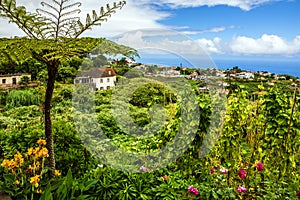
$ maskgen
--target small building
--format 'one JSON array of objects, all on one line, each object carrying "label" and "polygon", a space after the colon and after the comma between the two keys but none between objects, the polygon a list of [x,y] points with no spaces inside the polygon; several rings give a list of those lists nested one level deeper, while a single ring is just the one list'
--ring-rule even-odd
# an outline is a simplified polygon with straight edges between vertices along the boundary
[{"label": "small building", "polygon": [[19,84],[20,80],[21,82],[22,77],[28,76],[26,77],[30,78],[28,79],[31,80],[31,75],[29,74],[23,74],[19,73],[21,74],[10,74],[0,75],[0,85],[15,85]]},{"label": "small building", "polygon": [[199,75],[200,74],[196,71],[195,71],[187,77],[189,78],[187,79],[190,79],[195,80]]},{"label": "small building", "polygon": [[74,80],[74,83],[77,84],[85,84],[89,85],[90,89],[93,90],[107,90],[111,88],[111,87],[115,87],[116,83],[116,75],[115,71],[111,68],[98,68],[85,72],[79,72],[77,76]]}]

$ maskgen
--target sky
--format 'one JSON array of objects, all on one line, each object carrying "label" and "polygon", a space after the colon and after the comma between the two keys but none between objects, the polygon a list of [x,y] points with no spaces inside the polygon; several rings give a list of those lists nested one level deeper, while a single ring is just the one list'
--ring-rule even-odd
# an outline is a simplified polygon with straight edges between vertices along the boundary
[{"label": "sky", "polygon": [[[300,28],[298,20],[300,17],[300,1],[296,0],[128,0],[125,6],[99,27],[95,27],[90,31],[86,32],[83,36],[97,37],[105,37],[135,48],[148,55],[162,55],[165,53],[180,56],[180,57],[192,62],[194,58],[200,57],[207,60],[250,60],[291,61],[300,62]],[[0,19],[0,37],[22,36],[22,33],[12,24],[8,24],[6,19]],[[94,9],[98,10],[101,6],[114,1],[108,0],[103,1],[85,0],[82,4],[82,8],[81,16],[84,21],[85,14]],[[17,4],[26,6],[29,10],[33,11],[40,6],[40,1],[34,0],[17,0]]]}]

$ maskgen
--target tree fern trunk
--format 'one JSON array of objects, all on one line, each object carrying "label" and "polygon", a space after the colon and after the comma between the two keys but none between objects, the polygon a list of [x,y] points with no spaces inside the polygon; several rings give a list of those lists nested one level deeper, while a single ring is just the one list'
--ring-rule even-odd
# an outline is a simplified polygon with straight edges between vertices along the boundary
[{"label": "tree fern trunk", "polygon": [[58,64],[56,61],[52,61],[52,62],[47,64],[48,74],[48,78],[46,92],[44,108],[45,114],[45,133],[47,145],[46,146],[48,150],[49,156],[48,162],[48,166],[50,169],[50,174],[49,172],[50,177],[54,177],[55,165],[55,158],[53,142],[52,126],[51,115],[51,104],[53,92],[54,88],[55,78],[58,68]]}]

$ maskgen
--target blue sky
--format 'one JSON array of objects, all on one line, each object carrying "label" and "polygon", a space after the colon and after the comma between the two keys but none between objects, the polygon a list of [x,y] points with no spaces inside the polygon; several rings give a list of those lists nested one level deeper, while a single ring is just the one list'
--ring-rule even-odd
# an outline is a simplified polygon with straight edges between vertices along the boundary
[{"label": "blue sky", "polygon": [[229,40],[236,35],[242,35],[257,38],[264,34],[275,34],[283,37],[288,40],[291,40],[300,33],[300,26],[297,26],[300,13],[300,1],[284,1],[280,2],[277,2],[265,4],[247,11],[239,8],[220,5],[219,6],[211,7],[205,6],[193,8],[172,9],[165,10],[173,15],[160,21],[160,23],[170,26],[179,26],[186,27],[187,30],[192,31],[200,31],[212,29],[218,27],[222,27],[227,28],[222,32],[197,34],[191,37],[195,39],[202,37],[211,39],[215,37],[222,37],[222,39]]},{"label": "blue sky", "polygon": [[[100,37],[106,37],[126,45],[139,49],[146,47],[154,49],[164,49],[187,58],[196,57],[204,51],[213,59],[226,59],[241,60],[250,59],[261,60],[300,61],[300,28],[298,20],[300,17],[300,1],[296,0],[127,0],[127,5],[115,14],[105,23],[101,27],[97,27],[87,33],[83,36]],[[23,34],[13,25],[7,23],[5,19],[0,19],[0,37],[7,37]],[[85,0],[82,5],[82,15],[83,21],[87,12],[114,1],[110,0],[101,1]],[[32,11],[39,7],[40,1],[36,0],[29,1],[25,0],[17,0],[17,3],[24,5]],[[176,37],[177,34],[181,36]]]}]

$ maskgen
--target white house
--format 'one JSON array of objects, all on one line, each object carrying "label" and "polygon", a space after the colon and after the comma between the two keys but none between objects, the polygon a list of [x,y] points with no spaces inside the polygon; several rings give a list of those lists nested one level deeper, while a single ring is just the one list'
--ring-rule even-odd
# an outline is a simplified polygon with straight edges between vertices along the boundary
[{"label": "white house", "polygon": [[29,80],[31,79],[31,75],[27,74],[7,74],[5,75],[0,75],[0,85],[14,85],[18,84],[21,80],[22,77],[26,76],[30,79]]},{"label": "white house", "polygon": [[110,88],[115,86],[116,82],[116,75],[115,71],[111,68],[97,68],[86,72],[79,72],[77,76],[74,81],[75,84],[81,83],[84,84],[88,84],[92,90],[105,90],[110,89]]}]

